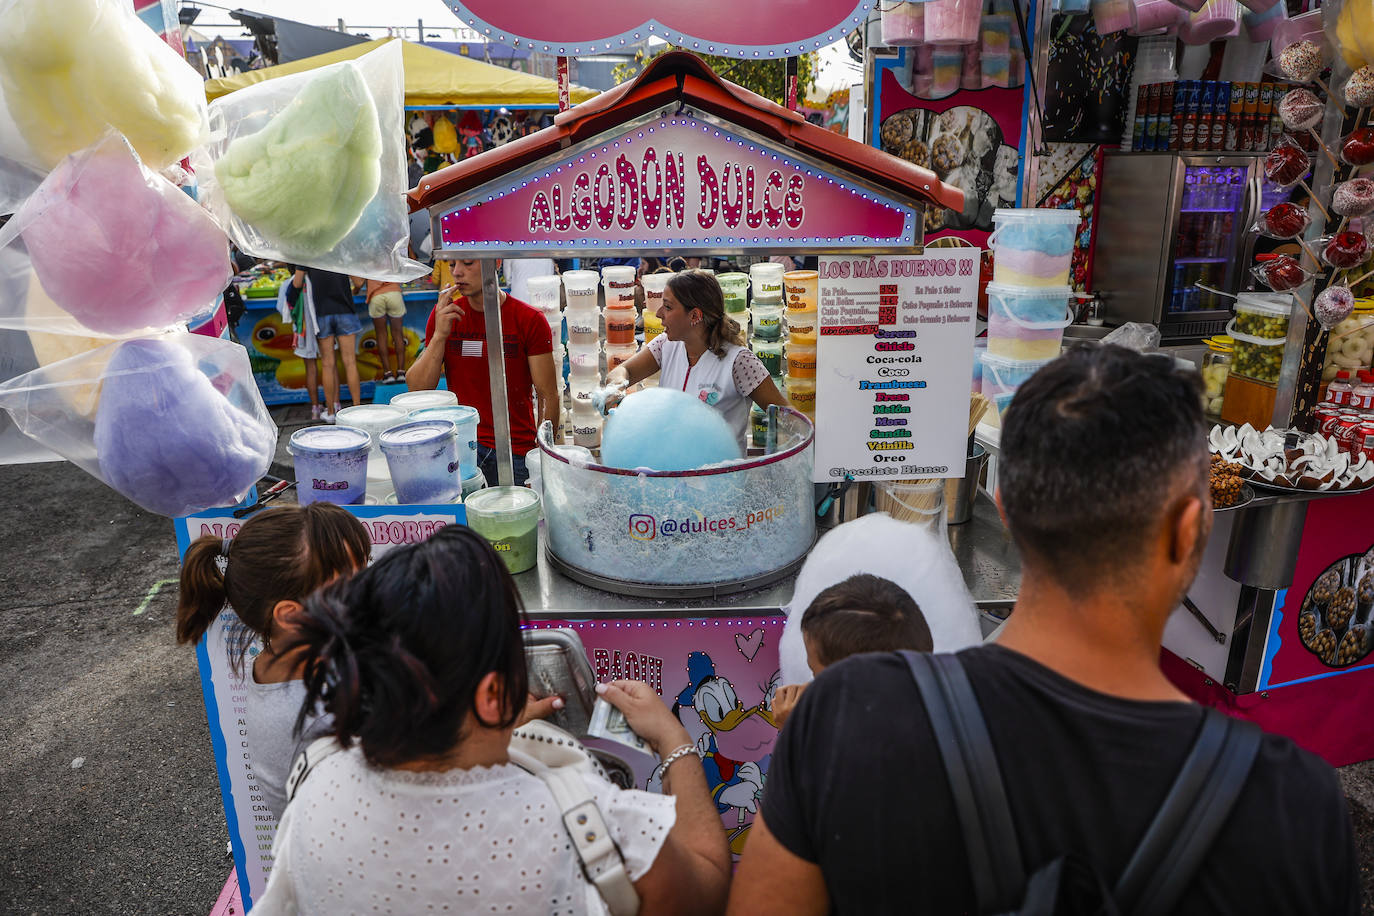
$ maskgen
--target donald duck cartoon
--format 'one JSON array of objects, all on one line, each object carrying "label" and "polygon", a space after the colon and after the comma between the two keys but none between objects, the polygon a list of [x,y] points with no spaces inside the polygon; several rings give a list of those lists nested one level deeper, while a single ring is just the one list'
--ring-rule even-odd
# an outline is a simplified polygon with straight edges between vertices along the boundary
[{"label": "donald duck cartoon", "polygon": [[767,760],[777,733],[768,710],[768,697],[756,705],[745,708],[730,680],[718,675],[712,658],[705,652],[693,651],[687,658],[688,683],[675,698],[672,711],[695,737],[702,757],[708,788],[719,812],[725,815],[732,807],[738,811],[736,821],[729,833],[732,851],[740,853],[747,830],[746,816],[756,812],[763,786]]}]

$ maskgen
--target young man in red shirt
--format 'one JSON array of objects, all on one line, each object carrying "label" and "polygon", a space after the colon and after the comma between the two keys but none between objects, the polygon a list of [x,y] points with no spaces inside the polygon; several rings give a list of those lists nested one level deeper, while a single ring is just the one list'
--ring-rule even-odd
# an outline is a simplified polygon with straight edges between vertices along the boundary
[{"label": "young man in red shirt", "polygon": [[[460,403],[479,410],[477,458],[490,486],[497,483],[494,424],[487,361],[482,265],[480,260],[452,260],[453,285],[442,290],[427,325],[425,348],[407,372],[406,381],[409,390],[435,389],[442,374]],[[508,410],[515,483],[521,486],[529,479],[523,456],[536,446],[536,431],[546,418],[557,428],[560,422],[561,388],[552,355],[552,331],[540,311],[501,292],[500,300]]]}]

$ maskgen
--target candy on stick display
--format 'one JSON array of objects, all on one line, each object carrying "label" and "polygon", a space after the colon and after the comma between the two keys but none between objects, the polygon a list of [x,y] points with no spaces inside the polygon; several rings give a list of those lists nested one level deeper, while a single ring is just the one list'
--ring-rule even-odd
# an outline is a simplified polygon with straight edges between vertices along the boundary
[{"label": "candy on stick display", "polygon": [[1282,255],[1260,264],[1252,268],[1253,275],[1276,292],[1283,292],[1302,286],[1312,274],[1303,268],[1294,257]]},{"label": "candy on stick display", "polygon": [[1370,243],[1362,232],[1343,231],[1323,240],[1322,261],[1337,269],[1348,269],[1360,266],[1369,259],[1371,252]]},{"label": "candy on stick display", "polygon": [[1332,210],[1344,217],[1353,217],[1362,216],[1374,210],[1374,180],[1360,177],[1348,180],[1336,186],[1332,199]]},{"label": "candy on stick display", "polygon": [[1365,65],[1354,72],[1346,83],[1343,91],[1347,105],[1359,108],[1365,108],[1374,107],[1374,68]]},{"label": "candy on stick display", "polygon": [[1288,78],[1297,82],[1311,82],[1325,67],[1320,47],[1310,40],[1304,39],[1290,45],[1280,53],[1278,63],[1281,70]]},{"label": "candy on stick display", "polygon": [[1280,104],[1279,111],[1281,120],[1288,129],[1298,131],[1311,130],[1321,122],[1324,112],[1324,106],[1311,90],[1304,88],[1293,88],[1285,94]]},{"label": "candy on stick display", "polygon": [[1277,239],[1293,239],[1302,234],[1311,222],[1310,217],[1305,209],[1291,202],[1277,204],[1262,214],[1255,228],[1264,235]]},{"label": "candy on stick display", "polygon": [[1331,286],[1318,295],[1314,304],[1315,316],[1323,329],[1330,330],[1352,314],[1355,302],[1354,296],[1349,288],[1344,286]]},{"label": "candy on stick display", "polygon": [[1374,128],[1368,127],[1358,127],[1342,139],[1340,149],[1340,159],[1348,165],[1361,166],[1374,163]]},{"label": "candy on stick display", "polygon": [[1306,152],[1289,137],[1285,138],[1269,152],[1264,161],[1264,172],[1266,180],[1275,185],[1286,188],[1298,183],[1304,178],[1311,168],[1311,161]]}]

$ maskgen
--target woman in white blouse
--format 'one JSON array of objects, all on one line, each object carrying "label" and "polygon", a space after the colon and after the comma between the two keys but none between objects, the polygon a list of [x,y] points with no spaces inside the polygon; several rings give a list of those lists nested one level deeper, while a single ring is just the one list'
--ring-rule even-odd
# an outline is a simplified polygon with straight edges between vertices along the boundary
[{"label": "woman in white blouse", "polygon": [[619,367],[607,374],[607,385],[631,386],[661,371],[659,387],[679,389],[720,410],[741,440],[748,429],[750,404],[786,406],[786,402],[757,356],[742,344],[741,326],[725,314],[723,294],[714,274],[698,270],[686,270],[675,274],[667,283],[661,305],[656,313],[665,331]]},{"label": "woman in white blouse", "polygon": [[[311,597],[300,630],[306,650],[306,711],[320,703],[332,714],[342,751],[320,759],[301,783],[279,826],[269,884],[254,913],[465,913],[572,914],[601,912],[601,900],[587,882],[552,794],[543,780],[510,762],[508,747],[527,695],[527,672],[520,628],[523,616],[515,584],[491,545],[463,525],[450,525],[423,542],[393,549],[368,569]],[[663,795],[619,789],[599,777],[584,777],[622,856],[645,914],[722,912],[730,875],[729,851],[694,745],[662,700],[642,682],[621,681],[597,688],[667,763]]]}]

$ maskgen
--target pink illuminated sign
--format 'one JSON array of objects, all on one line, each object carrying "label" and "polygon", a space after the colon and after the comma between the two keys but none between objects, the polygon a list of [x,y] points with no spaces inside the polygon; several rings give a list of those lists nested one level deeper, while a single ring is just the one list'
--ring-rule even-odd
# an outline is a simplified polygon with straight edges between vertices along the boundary
[{"label": "pink illuminated sign", "polygon": [[565,159],[494,183],[460,199],[439,213],[441,248],[477,252],[696,249],[850,248],[854,249],[910,247],[919,244],[920,209],[712,124],[685,115],[643,124],[569,154]]},{"label": "pink illuminated sign", "polygon": [[745,5],[725,0],[582,0],[574,5],[560,0],[524,0],[516,5],[504,0],[444,0],[458,18],[488,40],[555,55],[587,55],[619,50],[654,36],[686,50],[716,55],[762,59],[795,56],[839,42],[866,20],[874,0],[770,0]]}]

